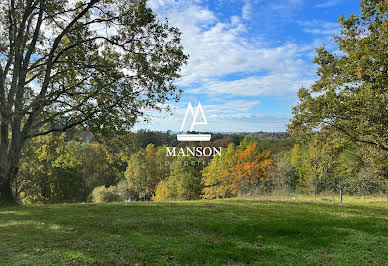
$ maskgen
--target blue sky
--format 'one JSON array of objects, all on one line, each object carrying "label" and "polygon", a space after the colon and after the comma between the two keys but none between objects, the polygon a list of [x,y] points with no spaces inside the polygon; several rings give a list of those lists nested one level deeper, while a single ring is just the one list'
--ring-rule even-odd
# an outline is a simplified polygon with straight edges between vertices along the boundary
[{"label": "blue sky", "polygon": [[308,87],[314,82],[316,66],[312,62],[317,47],[324,45],[335,52],[336,48],[332,35],[339,32],[337,20],[340,15],[359,14],[359,0],[241,0],[237,1],[215,0],[211,1],[161,0],[150,0],[149,5],[162,19],[167,17],[170,24],[179,27],[183,33],[182,40],[185,51],[190,57],[188,65],[183,68],[181,73],[182,77],[175,84],[184,91],[181,102],[173,105],[174,115],[170,116],[163,113],[155,115],[149,124],[139,123],[134,129],[144,128],[163,131],[169,130],[178,131],[184,116],[189,101],[195,107],[200,101],[203,106],[209,125],[198,126],[193,130],[204,131],[231,132],[274,131],[285,131],[291,112],[291,108],[297,101],[296,92],[302,86]]}]

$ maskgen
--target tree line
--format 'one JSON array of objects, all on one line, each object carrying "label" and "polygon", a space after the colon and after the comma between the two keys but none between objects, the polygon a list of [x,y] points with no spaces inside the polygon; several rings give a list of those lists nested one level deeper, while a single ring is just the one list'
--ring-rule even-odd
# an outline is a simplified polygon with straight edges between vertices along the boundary
[{"label": "tree line", "polygon": [[[275,139],[271,138],[261,139],[260,144],[254,141],[255,137],[248,137],[244,134],[220,134],[212,143],[201,143],[205,146],[225,147],[218,163],[216,158],[196,157],[172,157],[166,156],[166,142],[176,140],[176,136],[170,132],[163,133],[144,130],[134,133],[104,137],[96,137],[88,131],[73,129],[64,134],[50,134],[32,139],[26,143],[18,176],[13,183],[13,189],[18,198],[27,203],[48,203],[98,201],[108,195],[105,200],[127,200],[198,199],[202,197],[205,186],[209,196],[210,186],[212,176],[204,177],[202,173],[206,171],[215,173],[212,168],[226,167],[226,164],[233,165],[231,160],[235,161],[235,170],[248,168],[248,162],[253,171],[258,171],[259,163],[264,160],[274,161],[270,151],[277,153],[279,149],[290,149],[295,141],[291,139]],[[225,188],[224,194],[216,196],[237,195],[236,184],[250,181],[236,174],[231,180],[230,188]],[[164,190],[167,196],[163,196],[163,192],[155,193]],[[262,158],[256,156],[263,153]],[[230,158],[232,153],[234,157]]]},{"label": "tree line", "polygon": [[337,136],[324,136],[319,132],[305,142],[296,142],[293,138],[279,139],[246,136],[236,144],[237,135],[225,134],[212,142],[200,143],[204,146],[224,145],[221,156],[207,157],[181,156],[167,156],[166,144],[157,145],[148,142],[155,139],[155,135],[162,136],[161,144],[166,139],[176,139],[176,134],[146,131],[107,138],[97,138],[85,130],[74,130],[66,134],[51,134],[38,137],[28,142],[23,151],[23,157],[18,177],[12,185],[19,199],[26,203],[94,202],[150,200],[160,201],[167,200],[184,200],[224,198],[245,195],[257,196],[264,193],[273,193],[280,190],[306,194],[337,193],[341,189],[349,194],[366,194],[387,193],[387,159],[376,147],[348,142]]}]

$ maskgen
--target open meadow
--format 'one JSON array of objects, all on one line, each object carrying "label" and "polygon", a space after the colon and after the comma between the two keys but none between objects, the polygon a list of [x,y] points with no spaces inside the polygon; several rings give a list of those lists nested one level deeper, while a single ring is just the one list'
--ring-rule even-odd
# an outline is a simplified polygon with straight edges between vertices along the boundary
[{"label": "open meadow", "polygon": [[284,265],[288,264],[301,265],[386,265],[388,261],[388,203],[384,201],[365,204],[355,203],[347,204],[311,202],[282,202],[234,198],[229,200],[162,202],[141,202],[98,204],[65,204],[4,207],[0,208],[0,265],[53,264],[122,264],[133,265],[174,264],[219,265],[224,264],[241,265],[245,264]]}]

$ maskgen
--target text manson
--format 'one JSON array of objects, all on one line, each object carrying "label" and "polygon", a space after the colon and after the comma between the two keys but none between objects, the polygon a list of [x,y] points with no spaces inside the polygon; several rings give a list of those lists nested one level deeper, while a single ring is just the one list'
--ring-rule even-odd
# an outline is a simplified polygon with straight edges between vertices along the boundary
[{"label": "text manson", "polygon": [[208,157],[217,155],[221,156],[222,148],[222,147],[217,148],[215,147],[179,147],[181,148],[173,147],[166,147],[166,156],[195,156],[197,157],[204,156]]}]

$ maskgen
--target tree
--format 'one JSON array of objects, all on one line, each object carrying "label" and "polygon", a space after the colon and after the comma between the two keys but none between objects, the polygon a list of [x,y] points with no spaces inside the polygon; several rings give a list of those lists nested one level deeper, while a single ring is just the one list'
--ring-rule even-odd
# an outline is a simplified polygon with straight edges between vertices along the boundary
[{"label": "tree", "polygon": [[90,143],[82,143],[72,140],[66,141],[66,134],[58,135],[51,133],[46,135],[33,138],[28,140],[24,146],[19,172],[14,184],[18,193],[23,202],[36,203],[85,202],[95,187],[103,185],[106,186],[114,185],[123,178],[125,169],[121,174],[121,169],[116,166],[115,159],[112,163],[112,156],[105,148],[105,146],[96,142]]},{"label": "tree", "polygon": [[300,103],[293,108],[293,117],[288,130],[295,136],[304,137],[319,130],[326,129],[341,133],[342,136],[354,142],[372,145],[383,151],[388,151],[388,52],[388,2],[384,0],[362,0],[361,5],[361,16],[352,15],[346,19],[342,16],[338,19],[341,26],[341,34],[334,37],[340,51],[341,56],[329,51],[323,47],[317,49],[317,55],[313,62],[319,65],[317,72],[319,79],[309,89],[301,88],[298,94]]},{"label": "tree", "polygon": [[[293,173],[288,174],[290,177],[295,175],[299,191],[309,192],[313,191],[317,194],[324,191],[329,192],[339,192],[341,187],[345,193],[355,193],[359,192],[370,193],[375,193],[383,191],[388,168],[387,153],[373,145],[354,143],[344,138],[337,132],[325,131],[327,132],[316,132],[308,141],[295,145],[288,156],[283,159],[289,160],[287,167],[293,168]],[[283,163],[279,163],[278,167],[281,171],[284,167]]]},{"label": "tree", "polygon": [[379,152],[378,148],[367,145],[352,145],[341,153],[338,160],[339,162],[336,171],[338,176],[343,182],[343,186],[345,191],[352,194],[356,193],[369,194],[383,192],[385,188],[385,184],[388,177],[388,162],[386,159],[387,154]]},{"label": "tree", "polygon": [[342,182],[338,178],[340,177],[336,174],[335,170],[338,164],[338,160],[337,159],[344,146],[340,139],[335,138],[335,136],[331,136],[332,138],[327,137],[322,138],[322,136],[317,134],[309,143],[305,153],[302,158],[302,162],[304,165],[305,172],[304,172],[307,183],[313,190],[315,195],[316,195],[325,190],[329,190],[334,191],[338,190]]},{"label": "tree", "polygon": [[125,175],[129,186],[129,190],[137,194],[139,199],[148,200],[155,194],[156,187],[160,181],[167,179],[170,169],[171,157],[166,157],[166,147],[164,146],[156,148],[153,144],[149,144],[146,148],[141,150],[130,157]]},{"label": "tree", "polygon": [[291,159],[291,152],[286,151],[288,152],[283,152],[277,156],[276,169],[276,173],[278,190],[280,190],[283,185],[287,185],[289,193],[289,197],[291,197],[291,194],[294,189],[299,182],[298,176],[296,167],[292,164]]},{"label": "tree", "polygon": [[[118,180],[123,178],[124,169],[120,173],[112,159],[112,155],[106,150],[105,146],[96,142],[90,143],[80,143],[73,141],[66,143],[68,155],[74,158],[78,161],[78,167],[84,183],[84,193],[81,199],[82,201],[86,201],[88,196],[89,196],[95,187],[103,185],[107,187],[116,184]],[[62,161],[66,162],[67,158],[65,157]]]},{"label": "tree", "polygon": [[273,167],[275,162],[273,157],[270,152],[263,150],[256,142],[251,139],[245,138],[235,150],[233,143],[229,145],[227,151],[220,156],[214,157],[208,166],[204,168],[202,182],[204,186],[203,191],[203,198],[211,199],[221,197],[228,197],[238,195],[238,193],[248,193],[262,185],[266,186],[266,182],[270,180]]},{"label": "tree", "polygon": [[171,191],[168,186],[168,184],[166,180],[161,180],[163,181],[160,181],[156,188],[155,194],[152,198],[153,201],[164,201],[172,199],[171,196]]},{"label": "tree", "polygon": [[189,156],[185,157],[180,155],[173,163],[171,167],[171,171],[169,176],[165,184],[163,182],[158,188],[158,192],[163,194],[156,194],[156,200],[163,200],[162,196],[167,194],[167,199],[190,200],[200,199],[203,187],[201,182],[202,174],[202,170],[204,166],[204,162],[202,158],[198,157]]},{"label": "tree", "polygon": [[230,174],[233,163],[231,159],[234,156],[235,150],[233,143],[229,143],[227,150],[222,152],[221,156],[216,156],[210,161],[209,165],[204,168],[202,176],[202,182],[204,186],[203,191],[203,198],[208,199],[221,198],[230,196],[230,191],[229,193],[228,186],[231,181]]},{"label": "tree", "polygon": [[[229,175],[230,175],[231,183],[227,187],[231,194],[237,195],[239,193],[245,194],[250,192],[254,189],[259,187],[260,183],[263,183],[269,179],[272,168],[274,165],[274,159],[270,152],[266,152],[264,151],[260,153],[256,142],[251,142],[246,148],[242,149],[237,149],[234,155],[231,159],[233,167],[232,168]],[[246,143],[243,143],[243,144],[245,148]]]},{"label": "tree", "polygon": [[187,57],[182,50],[179,30],[169,26],[167,22],[159,22],[151,9],[147,7],[145,0],[93,0],[76,2],[68,0],[0,0],[0,7],[0,188],[0,201],[15,201],[10,187],[18,172],[22,149],[26,140],[47,133],[64,131],[76,125],[81,125],[95,132],[103,132],[128,129],[141,117],[146,109],[160,110],[166,101],[179,99],[180,91],[171,83],[178,77],[181,66],[186,63]]},{"label": "tree", "polygon": [[85,200],[88,194],[84,195],[85,185],[79,158],[75,155],[76,151],[74,143],[67,143],[64,141],[65,135],[56,136],[52,133],[47,135],[38,137],[28,141],[23,150],[23,157],[21,161],[20,170],[17,178],[15,181],[18,194],[20,194],[23,201],[29,203],[49,203],[72,202]]}]

